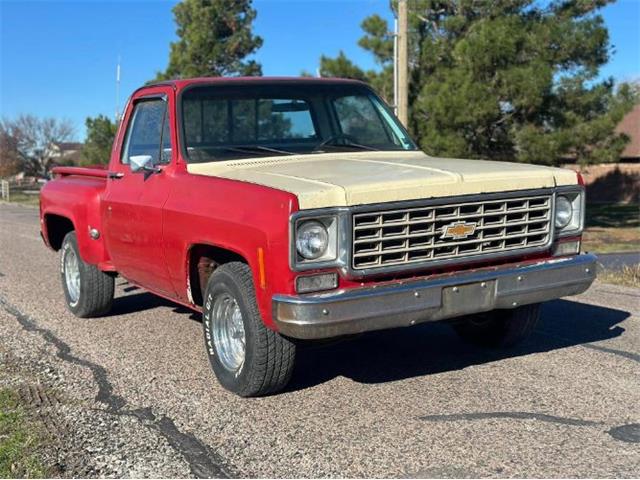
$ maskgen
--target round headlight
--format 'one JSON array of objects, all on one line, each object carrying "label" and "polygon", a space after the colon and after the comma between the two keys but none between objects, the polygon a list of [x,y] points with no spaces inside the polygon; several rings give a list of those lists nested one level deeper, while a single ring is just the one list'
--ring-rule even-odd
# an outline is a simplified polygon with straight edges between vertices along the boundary
[{"label": "round headlight", "polygon": [[299,254],[306,259],[311,260],[319,258],[326,252],[328,245],[328,240],[329,236],[327,230],[323,224],[317,221],[307,221],[298,226],[296,237],[296,247]]},{"label": "round headlight", "polygon": [[555,213],[555,227],[559,229],[565,228],[571,221],[573,214],[573,209],[571,201],[567,197],[563,196],[559,196],[556,198]]}]

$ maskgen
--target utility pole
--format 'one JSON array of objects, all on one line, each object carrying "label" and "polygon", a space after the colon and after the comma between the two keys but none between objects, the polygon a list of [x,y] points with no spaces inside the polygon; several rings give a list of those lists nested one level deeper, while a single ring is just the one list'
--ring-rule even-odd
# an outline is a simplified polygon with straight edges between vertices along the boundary
[{"label": "utility pole", "polygon": [[120,56],[118,56],[116,71],[116,89],[115,112],[115,123],[118,124],[120,117],[120,109],[119,111],[120,105],[120,80],[121,68],[120,64],[121,60]]},{"label": "utility pole", "polygon": [[393,109],[396,116],[398,115],[398,20],[397,15],[394,19],[393,42]]},{"label": "utility pole", "polygon": [[398,0],[398,21],[397,44],[397,97],[396,101],[398,117],[406,128],[408,125],[408,13],[407,0]]}]

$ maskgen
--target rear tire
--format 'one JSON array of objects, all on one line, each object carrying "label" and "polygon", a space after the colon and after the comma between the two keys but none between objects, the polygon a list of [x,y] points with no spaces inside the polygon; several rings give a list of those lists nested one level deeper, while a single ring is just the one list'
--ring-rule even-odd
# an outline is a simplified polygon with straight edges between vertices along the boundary
[{"label": "rear tire", "polygon": [[251,271],[246,264],[239,262],[231,262],[218,267],[209,278],[204,296],[203,317],[203,326],[205,345],[211,366],[220,384],[226,389],[243,397],[259,396],[277,392],[283,389],[289,381],[294,368],[296,348],[292,341],[276,332],[265,327],[258,309]]},{"label": "rear tire", "polygon": [[454,328],[460,337],[469,342],[480,346],[501,348],[513,346],[521,342],[531,335],[540,317],[540,303],[522,306],[509,310],[497,310],[467,317],[454,324]]},{"label": "rear tire", "polygon": [[77,244],[76,232],[70,232],[64,238],[60,252],[61,270],[61,279],[68,309],[76,316],[82,318],[96,317],[108,313],[111,308],[114,295],[115,280],[112,276],[103,272],[93,265],[86,263],[81,259]]}]

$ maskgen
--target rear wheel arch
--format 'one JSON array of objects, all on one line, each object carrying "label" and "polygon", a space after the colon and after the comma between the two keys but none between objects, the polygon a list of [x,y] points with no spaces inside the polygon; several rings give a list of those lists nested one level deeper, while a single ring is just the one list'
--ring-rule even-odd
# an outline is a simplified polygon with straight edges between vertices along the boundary
[{"label": "rear wheel arch", "polygon": [[50,213],[46,213],[44,217],[45,226],[46,230],[47,242],[53,250],[58,251],[61,249],[64,239],[68,233],[76,230],[75,226],[71,219],[65,216]]},{"label": "rear wheel arch", "polygon": [[249,265],[249,261],[241,254],[235,251],[226,248],[208,244],[199,243],[191,245],[187,254],[187,287],[189,299],[192,303],[199,306],[203,306],[203,299],[208,280],[212,273],[220,266],[232,262],[239,262]]}]

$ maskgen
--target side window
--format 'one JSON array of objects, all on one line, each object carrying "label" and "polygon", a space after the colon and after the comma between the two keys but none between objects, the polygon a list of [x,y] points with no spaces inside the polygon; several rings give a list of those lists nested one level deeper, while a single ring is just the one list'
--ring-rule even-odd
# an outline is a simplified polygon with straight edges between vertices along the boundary
[{"label": "side window", "polygon": [[[166,101],[158,99],[144,100],[136,104],[127,130],[124,147],[122,151],[121,162],[128,165],[130,156],[143,155],[151,155],[154,164],[158,164],[161,147],[164,153],[164,143],[162,139],[164,121],[167,113]],[[170,139],[167,134],[167,143],[170,149]],[[167,157],[170,158],[170,151]]]}]

